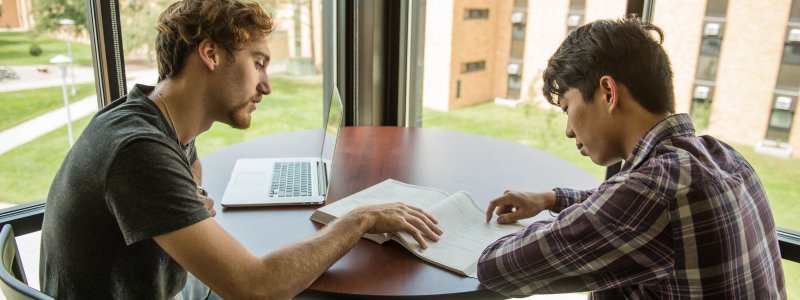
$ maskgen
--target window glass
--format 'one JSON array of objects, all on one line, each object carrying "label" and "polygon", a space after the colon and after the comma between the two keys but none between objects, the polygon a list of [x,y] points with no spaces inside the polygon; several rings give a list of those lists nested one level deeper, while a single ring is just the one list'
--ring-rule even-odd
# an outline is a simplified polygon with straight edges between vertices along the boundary
[{"label": "window glass", "polygon": [[10,30],[0,31],[0,208],[45,199],[54,176],[74,141],[79,137],[88,121],[97,111],[97,98],[95,94],[94,76],[86,22],[85,3],[71,2],[67,5],[45,2],[35,2],[30,5],[16,5],[21,2],[3,1],[0,25]]},{"label": "window glass", "polygon": [[726,14],[728,5],[728,1],[726,0],[709,0],[707,3],[707,15],[709,16],[720,17],[724,17]]},{"label": "window glass", "polygon": [[[227,146],[268,135],[321,127],[323,117],[322,110],[322,26],[321,0],[301,0],[281,1],[271,0],[269,1],[257,1],[271,13],[276,26],[269,38],[269,46],[272,56],[267,71],[272,89],[272,93],[264,97],[252,115],[251,127],[245,130],[235,129],[226,124],[214,123],[210,130],[200,135],[196,140],[198,153],[201,158],[206,154]],[[125,64],[129,90],[136,84],[155,85],[158,75],[154,45],[156,33],[154,28],[159,14],[174,1],[168,0],[146,1],[121,1],[120,7],[123,41],[125,48]]]},{"label": "window glass", "polygon": [[790,11],[790,21],[795,22],[800,22],[800,1],[792,1],[792,5]]},{"label": "window glass", "polygon": [[489,16],[489,10],[487,9],[467,9],[466,17],[464,18],[469,19],[487,19]]},{"label": "window glass", "polygon": [[[796,69],[797,52],[793,42],[787,42],[794,24],[788,19],[797,17],[798,0],[787,1],[768,10],[761,9],[758,1],[710,1],[655,1],[653,22],[664,30],[664,47],[670,57],[673,68],[677,113],[689,113],[694,118],[698,133],[711,135],[733,146],[744,155],[757,171],[765,186],[777,226],[800,231],[800,206],[796,201],[800,196],[800,186],[795,183],[800,176],[800,131],[797,113],[773,109],[775,94],[779,92],[795,96],[800,95],[800,69]],[[565,1],[506,1],[481,1],[492,11],[494,26],[465,21],[452,14],[465,9],[460,1],[427,1],[422,126],[474,133],[510,140],[546,151],[565,159],[602,179],[605,170],[578,154],[572,141],[564,137],[565,119],[561,113],[545,102],[541,93],[541,74],[549,58],[572,28],[600,18],[618,18],[625,13],[625,0],[615,4],[600,0]],[[462,65],[481,60],[486,60],[485,71],[462,73]],[[791,128],[782,131],[781,139],[789,148],[774,148],[774,125]],[[522,10],[526,13],[524,32],[513,23],[511,14]],[[786,266],[787,282],[800,282],[800,268]],[[800,297],[800,287],[791,286],[790,298]],[[433,41],[448,41],[446,50]],[[508,66],[512,64],[519,64],[518,72]],[[519,81],[519,93],[514,92]]]},{"label": "window glass", "polygon": [[485,61],[480,61],[476,62],[472,62],[466,63],[463,65],[462,72],[464,73],[471,72],[480,71],[485,69]]},{"label": "window glass", "polygon": [[[798,0],[786,1],[770,10],[759,9],[759,2],[710,0],[696,3],[665,1],[656,1],[653,22],[664,30],[665,40],[664,45],[673,65],[677,112],[690,112],[699,132],[711,135],[729,144],[742,154],[756,170],[766,190],[773,216],[778,227],[800,230],[800,205],[796,200],[800,195],[800,186],[795,183],[800,173],[800,131],[795,110],[778,108],[786,105],[775,102],[778,95],[795,99],[800,92],[800,48],[792,41],[791,32],[796,23],[790,22],[790,15],[796,15]],[[797,264],[783,264],[787,282],[800,282],[800,269]],[[800,297],[800,286],[786,284],[790,299]],[[699,86],[708,86],[706,100],[697,98]],[[707,26],[712,23],[719,24],[718,28]]]},{"label": "window glass", "polygon": [[707,80],[715,80],[718,68],[719,56],[713,55],[702,55],[698,57],[698,64],[697,68],[696,79]]},{"label": "window glass", "polygon": [[778,79],[777,86],[780,88],[784,88],[796,90],[799,85],[800,87],[800,43],[789,43],[784,46],[784,50],[782,56],[781,63],[778,75]]},{"label": "window glass", "polygon": [[[570,16],[576,16],[576,26],[601,17],[617,18],[625,13],[625,3],[618,3],[610,8],[604,2],[572,0],[567,3],[548,1],[470,1],[469,5],[482,4],[494,14],[489,22],[495,22],[490,26],[461,19],[455,12],[463,11],[467,4],[462,1],[427,1],[426,9],[425,55],[423,73],[422,126],[486,135],[510,140],[546,151],[570,161],[601,179],[606,169],[595,165],[576,151],[574,142],[564,135],[566,120],[560,110],[545,103],[540,93],[540,77],[547,59],[566,36]],[[442,40],[449,40],[447,49],[442,48]],[[465,70],[481,70],[471,72]]]}]

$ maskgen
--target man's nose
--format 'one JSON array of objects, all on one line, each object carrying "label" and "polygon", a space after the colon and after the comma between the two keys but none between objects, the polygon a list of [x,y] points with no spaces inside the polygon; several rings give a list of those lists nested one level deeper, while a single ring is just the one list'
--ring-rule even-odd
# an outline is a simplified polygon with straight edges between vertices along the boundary
[{"label": "man's nose", "polygon": [[261,83],[260,83],[258,87],[258,91],[263,95],[269,95],[271,92],[271,87],[268,79],[266,79]]},{"label": "man's nose", "polygon": [[568,138],[575,138],[575,134],[571,127],[568,124],[566,127],[566,131],[565,133]]}]

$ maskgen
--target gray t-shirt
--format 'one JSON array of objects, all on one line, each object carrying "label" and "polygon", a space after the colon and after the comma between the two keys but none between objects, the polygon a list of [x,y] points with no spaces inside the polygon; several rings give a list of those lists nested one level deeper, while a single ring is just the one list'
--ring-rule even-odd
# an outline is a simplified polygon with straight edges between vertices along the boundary
[{"label": "gray t-shirt", "polygon": [[152,238],[196,223],[210,217],[198,198],[190,166],[197,157],[193,142],[185,149],[178,144],[175,134],[155,104],[145,96],[154,88],[137,84],[127,96],[115,101],[97,113],[68,154],[54,180],[48,196],[43,224],[40,269],[40,280],[43,292],[61,299],[163,299],[175,296],[185,284],[187,273],[159,247]]}]

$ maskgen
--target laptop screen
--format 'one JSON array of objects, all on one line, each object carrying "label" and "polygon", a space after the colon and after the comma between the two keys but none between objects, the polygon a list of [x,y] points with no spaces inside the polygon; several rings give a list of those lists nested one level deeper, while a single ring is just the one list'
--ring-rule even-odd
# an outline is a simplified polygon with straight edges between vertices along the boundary
[{"label": "laptop screen", "polygon": [[337,139],[342,120],[342,103],[339,92],[335,85],[332,90],[332,94],[328,106],[328,115],[325,124],[324,132],[325,131],[321,156],[322,160],[330,163],[332,162]]}]

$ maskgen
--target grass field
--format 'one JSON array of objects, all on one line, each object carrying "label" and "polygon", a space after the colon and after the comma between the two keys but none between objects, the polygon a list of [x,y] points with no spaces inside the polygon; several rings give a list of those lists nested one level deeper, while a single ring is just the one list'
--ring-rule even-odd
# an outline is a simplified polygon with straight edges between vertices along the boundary
[{"label": "grass field", "polygon": [[[52,57],[60,54],[67,55],[67,48],[66,41],[57,39],[43,35],[41,35],[35,39],[35,43],[42,49],[42,53],[38,56],[30,56],[29,49],[34,40],[30,36],[27,32],[0,32],[0,65],[50,65],[49,61]],[[71,44],[75,65],[79,65],[92,66],[92,61],[91,54],[89,45],[72,41]]]},{"label": "grass field", "polygon": [[[46,112],[64,106],[63,101],[62,86],[50,87],[0,93],[0,131],[9,128],[40,115]],[[95,94],[95,87],[94,83],[76,84],[77,91],[75,96],[69,95],[69,99],[70,103],[80,100],[88,96]]]}]

